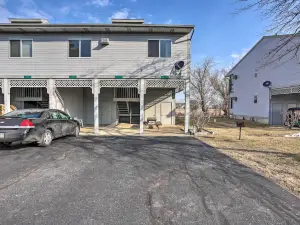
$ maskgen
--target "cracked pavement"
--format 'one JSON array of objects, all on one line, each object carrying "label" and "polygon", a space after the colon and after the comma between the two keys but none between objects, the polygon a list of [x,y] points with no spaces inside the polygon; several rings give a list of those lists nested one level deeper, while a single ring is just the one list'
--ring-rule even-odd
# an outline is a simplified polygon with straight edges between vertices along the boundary
[{"label": "cracked pavement", "polygon": [[10,149],[0,148],[0,224],[123,224],[156,224],[213,224],[268,224],[272,225],[287,224],[300,224],[300,199],[287,192],[276,184],[201,142],[189,137],[153,137],[109,136],[105,137],[87,136],[76,138],[71,137],[55,140],[50,147],[44,148],[29,146],[14,146]]}]

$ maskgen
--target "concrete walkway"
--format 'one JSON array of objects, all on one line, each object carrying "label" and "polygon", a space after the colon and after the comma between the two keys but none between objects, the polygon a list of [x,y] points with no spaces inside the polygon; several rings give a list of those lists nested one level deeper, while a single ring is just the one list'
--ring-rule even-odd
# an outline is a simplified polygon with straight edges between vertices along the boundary
[{"label": "concrete walkway", "polygon": [[[122,136],[131,135],[138,136],[140,135],[139,130],[139,126],[137,125],[125,124],[120,124],[117,126],[103,126],[99,128],[99,136],[105,136],[109,135]],[[171,125],[169,126],[161,126],[158,130],[155,126],[153,129],[149,129],[145,128],[144,130],[144,134],[142,135],[151,136],[183,136],[185,135],[181,127],[175,125]],[[94,135],[94,130],[93,126],[86,126],[88,127],[81,128],[81,135]]]}]

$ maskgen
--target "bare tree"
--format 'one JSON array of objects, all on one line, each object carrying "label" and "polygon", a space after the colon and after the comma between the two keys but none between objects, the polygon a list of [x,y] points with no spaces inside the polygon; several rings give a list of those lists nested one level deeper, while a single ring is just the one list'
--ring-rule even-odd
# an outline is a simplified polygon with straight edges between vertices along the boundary
[{"label": "bare tree", "polygon": [[192,69],[191,76],[191,98],[197,102],[203,112],[206,112],[209,106],[213,103],[214,99],[214,91],[211,85],[210,81],[212,74],[212,70],[214,65],[214,61],[210,58],[206,58],[201,64]]},{"label": "bare tree", "polygon": [[193,109],[191,111],[191,122],[194,128],[194,135],[197,132],[201,132],[204,128],[205,125],[209,122],[210,118],[210,114],[206,111],[206,112],[202,110],[200,104],[199,107],[193,107]]},{"label": "bare tree", "polygon": [[228,72],[228,69],[224,68],[222,69],[220,69],[215,72],[215,75],[210,78],[210,82],[216,93],[220,98],[220,104],[222,109],[224,113],[224,115],[228,115],[228,111],[229,95],[229,80],[225,77]]},{"label": "bare tree", "polygon": [[266,56],[264,64],[270,64],[283,59],[287,61],[297,56],[299,52],[300,46],[300,39],[294,37],[299,36],[300,28],[300,0],[237,0],[242,5],[238,12],[239,13],[250,10],[255,10],[261,12],[262,18],[271,21],[271,25],[267,28],[266,32],[278,35],[283,34],[291,34],[289,35],[282,36],[278,44],[274,49],[269,52],[267,58]]}]

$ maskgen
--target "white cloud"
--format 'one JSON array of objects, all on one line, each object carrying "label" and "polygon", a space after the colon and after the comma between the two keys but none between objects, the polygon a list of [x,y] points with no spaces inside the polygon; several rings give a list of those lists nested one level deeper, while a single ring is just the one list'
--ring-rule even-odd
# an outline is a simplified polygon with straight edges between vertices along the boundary
[{"label": "white cloud", "polygon": [[38,8],[38,7],[34,1],[32,0],[21,0],[22,3],[21,4],[19,8],[18,6],[18,12],[22,17],[33,18],[41,18],[50,19],[53,17],[44,11]]},{"label": "white cloud", "polygon": [[5,1],[4,0],[0,0],[0,23],[6,23],[8,22],[8,18],[17,17],[18,17],[17,15],[11,12],[7,9],[5,5]]},{"label": "white cloud", "polygon": [[138,0],[131,0],[131,2],[136,2]]},{"label": "white cloud", "polygon": [[115,12],[114,12],[110,18],[111,19],[127,19],[129,15],[129,11],[131,11],[127,8],[124,8],[120,10]]},{"label": "white cloud", "polygon": [[71,7],[69,6],[65,6],[59,9],[59,11],[64,15],[68,15],[70,13],[71,9]]},{"label": "white cloud", "polygon": [[95,23],[100,23],[101,22],[99,18],[92,15],[88,13],[89,14],[86,14],[88,21]]},{"label": "white cloud", "polygon": [[111,0],[93,0],[91,1],[87,4],[98,6],[103,7],[107,6],[111,4]]},{"label": "white cloud", "polygon": [[166,23],[163,24],[172,24],[173,21],[170,19],[164,22]]},{"label": "white cloud", "polygon": [[235,61],[239,61],[241,59],[248,53],[249,49],[250,48],[245,48],[243,49],[239,52],[235,52],[230,55]]},{"label": "white cloud", "polygon": [[38,8],[38,7],[34,1],[32,0],[21,0],[21,4],[16,8],[18,9],[17,13],[14,13],[8,10],[8,9],[5,5],[6,1],[4,0],[0,0],[0,22],[2,23],[6,23],[9,21],[6,19],[11,18],[23,18],[21,17],[28,18],[37,18],[50,19],[53,17],[46,12]]}]

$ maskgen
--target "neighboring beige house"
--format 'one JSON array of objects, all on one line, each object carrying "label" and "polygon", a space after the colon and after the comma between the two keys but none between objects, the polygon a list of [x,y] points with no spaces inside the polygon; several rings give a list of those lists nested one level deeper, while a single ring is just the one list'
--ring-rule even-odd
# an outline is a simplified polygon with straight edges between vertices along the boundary
[{"label": "neighboring beige house", "polygon": [[[37,19],[10,19],[10,23],[0,23],[0,86],[3,93],[0,97],[0,103],[4,104],[8,112],[11,104],[19,108],[56,108],[64,110],[74,117],[82,118],[85,124],[93,124],[96,132],[98,132],[99,124],[115,124],[119,122],[134,123],[140,124],[140,129],[143,133],[143,121],[154,116],[164,124],[175,124],[175,93],[185,89],[187,102],[185,107],[189,110],[189,88],[190,48],[194,29],[194,25],[166,25],[144,24],[144,20],[112,20],[112,24],[50,24],[47,20]],[[173,66],[178,61],[183,61],[185,65],[182,69]],[[185,131],[187,132],[189,119],[187,114]]]}]

